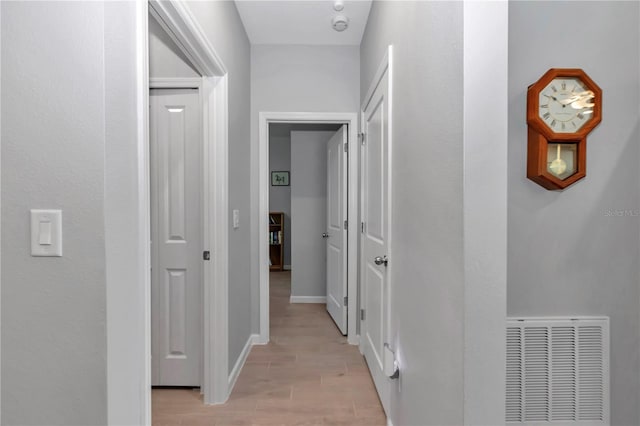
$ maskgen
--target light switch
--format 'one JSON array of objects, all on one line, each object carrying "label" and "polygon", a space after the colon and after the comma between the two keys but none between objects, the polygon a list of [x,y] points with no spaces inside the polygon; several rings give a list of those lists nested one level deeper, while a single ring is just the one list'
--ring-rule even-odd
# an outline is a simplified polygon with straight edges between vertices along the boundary
[{"label": "light switch", "polygon": [[233,227],[234,229],[238,229],[239,227],[239,210],[235,209],[233,211]]},{"label": "light switch", "polygon": [[51,245],[51,239],[52,241],[51,233],[52,231],[51,226],[51,222],[49,221],[39,222],[39,244],[42,245]]},{"label": "light switch", "polygon": [[62,227],[61,210],[44,210],[30,209],[31,219],[31,255],[40,257],[45,256],[58,257],[62,256]]}]

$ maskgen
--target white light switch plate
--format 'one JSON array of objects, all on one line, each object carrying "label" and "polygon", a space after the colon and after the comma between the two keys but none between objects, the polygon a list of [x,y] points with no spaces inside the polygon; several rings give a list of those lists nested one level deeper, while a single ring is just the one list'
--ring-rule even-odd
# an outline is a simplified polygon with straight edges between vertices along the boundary
[{"label": "white light switch plate", "polygon": [[30,209],[31,219],[31,255],[39,257],[62,257],[62,210],[44,210]]},{"label": "white light switch plate", "polygon": [[239,227],[239,210],[235,209],[233,211],[233,227],[234,229],[238,229]]}]

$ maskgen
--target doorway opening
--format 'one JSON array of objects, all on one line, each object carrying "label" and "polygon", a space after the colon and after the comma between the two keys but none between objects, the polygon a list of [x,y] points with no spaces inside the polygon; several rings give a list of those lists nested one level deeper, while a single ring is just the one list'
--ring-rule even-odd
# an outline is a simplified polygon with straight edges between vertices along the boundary
[{"label": "doorway opening", "polygon": [[269,200],[269,249],[270,291],[286,294],[289,303],[324,303],[342,335],[347,334],[346,307],[343,302],[347,296],[346,281],[346,230],[343,225],[346,220],[346,167],[344,141],[347,137],[346,125],[335,123],[272,123],[269,127],[269,161],[270,177]]},{"label": "doorway opening", "polygon": [[151,0],[149,4],[148,68],[149,72],[149,139],[148,143],[150,234],[150,322],[148,330],[150,353],[146,361],[151,364],[148,386],[194,388],[197,399],[206,404],[222,403],[228,399],[228,361],[226,348],[228,344],[227,300],[228,284],[228,212],[228,164],[227,71],[199,28],[193,26],[191,12],[179,2],[159,2]]},{"label": "doorway opening", "polygon": [[[282,276],[290,274],[292,286],[288,301],[295,303],[326,303],[333,300],[337,301],[332,317],[350,344],[358,344],[357,327],[357,259],[358,169],[358,159],[357,140],[357,114],[345,113],[260,113],[260,203],[259,207],[260,255],[260,334],[258,343],[266,344],[270,339],[270,274],[272,270],[284,270],[288,260],[286,246],[294,248],[291,257],[291,272],[284,272]],[[300,201],[298,208],[292,197],[289,217],[290,241],[287,242],[287,222],[286,207],[278,207],[284,192],[278,182],[289,183],[289,193],[312,191],[325,194],[318,197],[299,197]],[[333,187],[336,199],[342,198],[340,207],[332,210],[340,214],[339,229],[329,232],[330,221],[327,201],[327,187]],[[281,163],[283,156],[275,155],[283,138],[290,138],[289,161],[296,161],[306,173],[294,174],[296,165],[291,162],[290,170],[274,170],[287,167]],[[344,271],[344,276],[329,282],[339,283],[334,290],[332,298],[327,292],[327,271],[335,271],[338,276]],[[331,253],[345,255],[341,263],[334,259],[336,267],[327,269],[325,258],[331,262]],[[275,259],[281,248],[271,243],[283,231],[282,259]],[[339,250],[328,250],[332,234],[334,243],[344,236],[343,243],[338,245]],[[314,173],[305,162],[305,158],[315,158]],[[302,138],[303,142],[295,145],[291,137]],[[280,216],[284,218],[283,229],[276,223]],[[271,150],[271,136],[274,136],[274,151]],[[299,210],[301,218],[296,220],[295,210]],[[340,194],[336,192],[339,188],[345,188]],[[328,173],[329,167],[333,167],[333,173]],[[296,249],[296,239],[301,250]],[[271,205],[271,197],[277,203]],[[324,143],[317,142],[324,137]],[[332,222],[337,222],[335,214]],[[270,155],[273,161],[270,165]]]},{"label": "doorway opening", "polygon": [[202,168],[200,162],[203,145],[201,136],[199,87],[154,89],[152,80],[150,92],[150,171],[151,193],[150,199],[151,227],[151,322],[152,382],[153,387],[179,386],[199,388],[202,382],[203,324],[202,318],[203,266],[200,255],[203,250],[202,185]]}]

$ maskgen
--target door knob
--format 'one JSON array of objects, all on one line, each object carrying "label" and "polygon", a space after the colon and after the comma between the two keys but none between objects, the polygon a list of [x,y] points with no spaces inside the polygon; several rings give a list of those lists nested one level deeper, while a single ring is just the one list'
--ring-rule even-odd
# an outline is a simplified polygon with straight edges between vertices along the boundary
[{"label": "door knob", "polygon": [[388,259],[386,255],[382,257],[378,256],[377,255],[374,259],[374,263],[377,265],[382,265],[387,266],[388,262]]},{"label": "door knob", "polygon": [[322,238],[329,238],[329,234],[325,232],[325,233],[322,234]]}]

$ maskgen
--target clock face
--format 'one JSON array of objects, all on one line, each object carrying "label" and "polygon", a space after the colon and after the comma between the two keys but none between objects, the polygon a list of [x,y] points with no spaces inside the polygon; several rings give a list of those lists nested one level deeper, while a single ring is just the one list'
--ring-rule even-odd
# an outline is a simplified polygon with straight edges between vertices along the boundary
[{"label": "clock face", "polygon": [[539,94],[539,108],[538,113],[543,122],[555,133],[572,133],[576,132],[586,124],[593,116],[594,99],[595,94],[587,88],[579,78],[571,77],[558,77],[551,81]]}]

